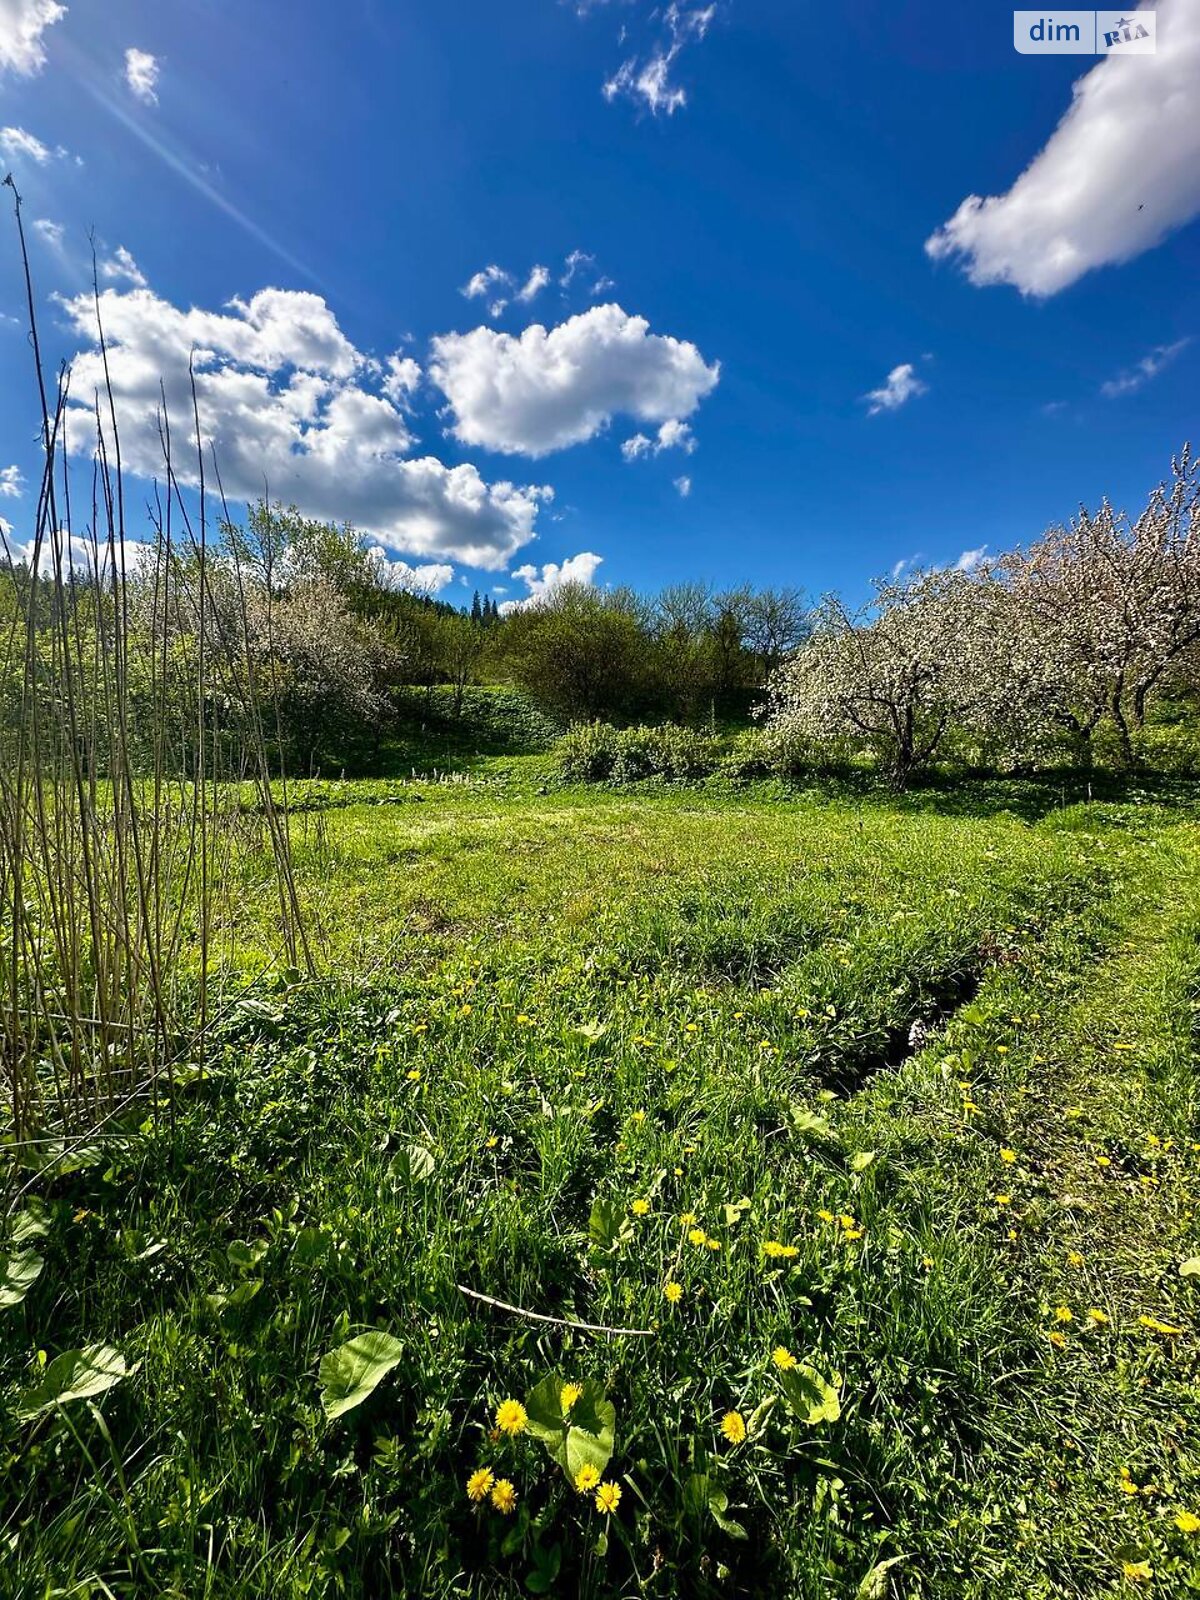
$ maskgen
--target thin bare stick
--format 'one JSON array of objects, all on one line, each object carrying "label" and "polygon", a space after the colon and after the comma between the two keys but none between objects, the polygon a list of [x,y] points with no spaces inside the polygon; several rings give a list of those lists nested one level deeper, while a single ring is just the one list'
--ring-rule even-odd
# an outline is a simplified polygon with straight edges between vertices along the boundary
[{"label": "thin bare stick", "polygon": [[610,1336],[651,1337],[655,1330],[604,1326],[573,1319],[553,1316],[531,1311],[493,1297],[472,1290],[460,1284],[455,1284],[458,1291],[466,1297],[497,1309],[532,1321],[564,1327],[583,1332],[595,1333]]}]

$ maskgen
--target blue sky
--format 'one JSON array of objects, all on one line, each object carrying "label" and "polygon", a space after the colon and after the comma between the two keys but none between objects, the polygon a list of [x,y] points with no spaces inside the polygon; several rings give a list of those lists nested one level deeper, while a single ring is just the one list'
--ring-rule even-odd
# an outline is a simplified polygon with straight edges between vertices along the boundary
[{"label": "blue sky", "polygon": [[[516,600],[565,572],[650,589],[683,577],[860,592],[899,561],[948,562],[1027,539],[1105,493],[1134,509],[1196,424],[1200,342],[1200,0],[1159,0],[1157,55],[1117,60],[1016,55],[1010,7],[800,3],[511,0],[435,7],[410,0],[176,0],[170,5],[0,0],[0,158],[23,190],[47,356],[73,360],[76,400],[96,384],[88,231],[95,230],[128,451],[135,537],[154,466],[153,411],[161,374],[176,412],[189,351],[199,349],[202,423],[234,495],[270,491],[320,516],[346,515],[453,599],[477,586]],[[0,513],[21,543],[33,518],[36,420],[22,327],[0,322]],[[21,317],[21,280],[8,219],[0,233],[0,316]]]}]

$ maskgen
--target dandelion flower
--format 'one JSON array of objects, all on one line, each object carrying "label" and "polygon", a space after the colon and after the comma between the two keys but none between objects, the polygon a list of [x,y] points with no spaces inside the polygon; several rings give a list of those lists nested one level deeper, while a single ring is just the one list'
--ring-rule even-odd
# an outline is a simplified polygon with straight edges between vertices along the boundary
[{"label": "dandelion flower", "polygon": [[635,1110],[630,1117],[630,1121],[638,1125],[642,1124],[646,1119],[646,1112],[643,1110]]},{"label": "dandelion flower", "polygon": [[720,1431],[728,1442],[732,1445],[737,1445],[743,1442],[747,1435],[746,1423],[740,1413],[735,1411],[730,1411],[723,1416],[720,1423]]},{"label": "dandelion flower", "polygon": [[827,1223],[831,1223],[835,1221],[834,1214],[828,1210],[822,1209],[816,1213],[819,1219]]},{"label": "dandelion flower", "polygon": [[677,1281],[671,1280],[664,1285],[663,1292],[665,1298],[669,1304],[674,1305],[680,1301],[683,1295],[683,1288]]},{"label": "dandelion flower", "polygon": [[794,1245],[786,1245],[776,1240],[766,1240],[762,1246],[762,1251],[768,1257],[778,1259],[794,1259],[799,1253],[799,1248]]},{"label": "dandelion flower", "polygon": [[499,1143],[499,1137],[495,1135],[490,1135],[485,1141],[485,1148],[490,1150],[496,1148]]},{"label": "dandelion flower", "polygon": [[639,1217],[647,1215],[650,1209],[650,1204],[648,1200],[644,1198],[639,1198],[632,1201],[631,1210],[634,1215]]},{"label": "dandelion flower", "polygon": [[1083,1266],[1084,1262],[1084,1257],[1078,1250],[1072,1250],[1067,1253],[1066,1260],[1067,1265],[1073,1268],[1077,1268]]},{"label": "dandelion flower", "polygon": [[494,1476],[490,1469],[483,1467],[473,1472],[467,1480],[466,1491],[470,1500],[477,1503],[485,1499],[491,1490],[494,1482]]},{"label": "dandelion flower", "polygon": [[1005,1147],[1001,1147],[999,1153],[1001,1161],[1007,1164],[1012,1164],[1016,1162],[1017,1158],[1016,1152],[1010,1148]]},{"label": "dandelion flower", "polygon": [[1051,1344],[1057,1349],[1065,1349],[1067,1345],[1067,1340],[1065,1335],[1060,1331],[1056,1329],[1050,1331],[1047,1336]]},{"label": "dandelion flower", "polygon": [[561,1391],[561,1405],[564,1412],[569,1411],[581,1397],[583,1393],[583,1385],[576,1383],[565,1383]]},{"label": "dandelion flower", "polygon": [[417,1082],[421,1080],[421,1073],[420,1069],[415,1068],[408,1071],[406,1075],[408,1081]]},{"label": "dandelion flower", "polygon": [[689,1242],[694,1246],[699,1247],[703,1247],[706,1242],[706,1235],[703,1230],[697,1227],[694,1227],[689,1230],[688,1236]]},{"label": "dandelion flower", "polygon": [[1102,1168],[1106,1168],[1111,1165],[1111,1159],[1105,1155],[1100,1155],[1096,1157],[1096,1164]]},{"label": "dandelion flower", "polygon": [[1055,1320],[1062,1323],[1067,1323],[1073,1320],[1073,1313],[1069,1307],[1065,1305],[1060,1305],[1055,1308],[1054,1313]]},{"label": "dandelion flower", "polygon": [[1186,1510],[1181,1512],[1174,1518],[1175,1526],[1182,1532],[1190,1535],[1200,1532],[1200,1516]]},{"label": "dandelion flower", "polygon": [[517,1500],[517,1493],[511,1481],[506,1479],[500,1479],[495,1484],[491,1492],[491,1504],[504,1515],[509,1515],[514,1511]]},{"label": "dandelion flower", "polygon": [[574,1480],[575,1489],[580,1493],[587,1493],[596,1488],[600,1481],[600,1471],[593,1463],[585,1462],[579,1469]]},{"label": "dandelion flower", "polygon": [[623,1493],[620,1488],[615,1482],[607,1481],[600,1484],[596,1490],[594,1499],[597,1509],[607,1515],[614,1513],[619,1505]]},{"label": "dandelion flower", "polygon": [[1110,1319],[1103,1311],[1097,1308],[1090,1308],[1087,1313],[1088,1318],[1095,1324],[1101,1326],[1108,1324]]},{"label": "dandelion flower", "polygon": [[1009,1206],[1012,1202],[1012,1196],[1009,1194],[995,1194],[994,1199],[997,1206]]},{"label": "dandelion flower", "polygon": [[514,1399],[507,1399],[501,1403],[496,1412],[495,1425],[503,1433],[514,1436],[524,1431],[528,1421],[526,1409],[520,1402]]},{"label": "dandelion flower", "polygon": [[853,1242],[863,1237],[863,1230],[859,1228],[853,1227],[843,1230],[842,1237],[845,1242]]},{"label": "dandelion flower", "polygon": [[783,1371],[794,1369],[798,1364],[796,1358],[786,1346],[778,1345],[772,1352],[772,1362],[778,1370]]},{"label": "dandelion flower", "polygon": [[682,1226],[687,1227],[692,1227],[697,1223],[698,1219],[695,1213],[690,1211],[686,1211],[680,1215],[679,1221]]}]

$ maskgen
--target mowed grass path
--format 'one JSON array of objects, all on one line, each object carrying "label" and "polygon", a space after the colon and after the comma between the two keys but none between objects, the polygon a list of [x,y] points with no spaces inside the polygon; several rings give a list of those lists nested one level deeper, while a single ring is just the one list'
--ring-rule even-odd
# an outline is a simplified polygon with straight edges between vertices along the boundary
[{"label": "mowed grass path", "polygon": [[[97,1165],[43,1185],[46,1272],[0,1325],[4,1407],[0,1593],[215,1596],[591,1594],[933,1597],[944,1600],[1200,1592],[1200,1463],[1195,1416],[1197,1282],[1179,1268],[1198,1252],[1194,1022],[1200,986],[1200,835],[1186,815],[1147,805],[1069,807],[1026,822],[989,790],[987,814],[947,816],[926,805],[771,796],[543,794],[509,786],[361,786],[297,821],[297,867],[334,976],[315,987],[271,971],[228,1019],[212,1075],[192,1087],[176,1122],[150,1120]],[[105,1339],[141,1366],[98,1404],[20,1423],[12,1399],[35,1373],[34,1354]],[[599,1433],[607,1512],[531,1431],[497,1432],[496,1407],[515,1398],[539,1421],[548,1378],[581,1386],[579,1435]],[[322,1406],[319,1359],[365,1329],[385,1330],[403,1353],[363,1403],[329,1421]],[[237,960],[252,967],[271,904],[252,870],[226,933]],[[611,1441],[595,1418],[601,1393],[615,1410]]]}]

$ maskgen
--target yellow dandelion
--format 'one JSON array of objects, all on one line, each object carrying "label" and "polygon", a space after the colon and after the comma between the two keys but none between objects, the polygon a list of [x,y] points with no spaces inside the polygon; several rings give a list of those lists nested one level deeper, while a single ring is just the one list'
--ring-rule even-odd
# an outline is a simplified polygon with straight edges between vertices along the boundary
[{"label": "yellow dandelion", "polygon": [[506,1399],[498,1407],[495,1418],[495,1425],[500,1432],[512,1436],[518,1435],[525,1430],[528,1421],[526,1409],[520,1402],[514,1399]]},{"label": "yellow dandelion", "polygon": [[576,1383],[565,1383],[561,1391],[561,1405],[564,1412],[568,1412],[581,1397],[583,1393],[583,1385]]},{"label": "yellow dandelion", "polygon": [[421,1073],[420,1069],[415,1068],[408,1071],[406,1075],[408,1081],[417,1082],[421,1080]]},{"label": "yellow dandelion", "polygon": [[1057,1349],[1065,1349],[1067,1345],[1067,1340],[1065,1334],[1056,1329],[1050,1331],[1047,1336],[1051,1344]]},{"label": "yellow dandelion", "polygon": [[822,1209],[816,1213],[819,1219],[827,1223],[833,1223],[835,1220],[834,1214],[828,1210]]},{"label": "yellow dandelion", "polygon": [[719,1425],[720,1431],[728,1442],[732,1445],[739,1445],[745,1440],[747,1433],[745,1421],[739,1412],[731,1411],[723,1416]]},{"label": "yellow dandelion", "polygon": [[703,1247],[706,1242],[707,1237],[703,1229],[696,1227],[689,1229],[688,1238],[690,1243],[694,1246],[699,1247]]},{"label": "yellow dandelion", "polygon": [[859,1228],[849,1228],[844,1230],[841,1237],[846,1242],[853,1242],[863,1237],[863,1230]]},{"label": "yellow dandelion", "polygon": [[1007,1206],[1011,1204],[1013,1198],[1011,1194],[995,1194],[994,1199],[997,1206]]},{"label": "yellow dandelion", "polygon": [[485,1141],[485,1148],[490,1150],[496,1148],[499,1143],[499,1137],[495,1135],[490,1135]]},{"label": "yellow dandelion", "polygon": [[786,1346],[778,1345],[772,1352],[772,1362],[778,1370],[785,1371],[793,1369],[798,1365],[796,1358]]},{"label": "yellow dandelion", "polygon": [[709,1251],[714,1252],[719,1252],[722,1248],[721,1242],[712,1238],[707,1238],[705,1242]]},{"label": "yellow dandelion", "polygon": [[1102,1168],[1106,1168],[1111,1165],[1111,1161],[1109,1157],[1105,1155],[1100,1155],[1096,1157],[1096,1164]]},{"label": "yellow dandelion", "polygon": [[1084,1257],[1078,1250],[1072,1250],[1067,1253],[1066,1260],[1067,1265],[1073,1268],[1077,1268],[1083,1266],[1084,1262]]},{"label": "yellow dandelion", "polygon": [[999,1153],[1001,1161],[1007,1164],[1014,1164],[1017,1160],[1017,1155],[1015,1151],[1007,1147],[1001,1147]]},{"label": "yellow dandelion", "polygon": [[1061,1323],[1067,1323],[1073,1320],[1073,1313],[1069,1307],[1065,1305],[1060,1305],[1055,1308],[1054,1313],[1055,1320]]},{"label": "yellow dandelion", "polygon": [[494,1482],[494,1476],[490,1469],[485,1467],[478,1469],[469,1476],[466,1486],[466,1491],[470,1500],[477,1503],[485,1499],[491,1490]]},{"label": "yellow dandelion", "polygon": [[690,1211],[686,1211],[680,1215],[679,1221],[682,1226],[687,1227],[692,1227],[697,1223],[698,1219],[696,1214]]},{"label": "yellow dandelion", "polygon": [[594,1500],[597,1509],[606,1515],[614,1513],[619,1505],[622,1495],[620,1487],[615,1482],[607,1481],[600,1484],[596,1490]]},{"label": "yellow dandelion", "polygon": [[646,1119],[646,1112],[643,1110],[638,1110],[631,1113],[630,1121],[638,1125],[642,1124]]},{"label": "yellow dandelion", "polygon": [[799,1253],[799,1248],[794,1245],[787,1245],[775,1240],[766,1240],[762,1246],[762,1251],[767,1257],[777,1259],[794,1259]]},{"label": "yellow dandelion", "polygon": [[682,1299],[683,1293],[682,1285],[674,1280],[670,1280],[664,1284],[663,1295],[669,1304],[675,1305]]},{"label": "yellow dandelion", "polygon": [[922,1260],[922,1265],[925,1270],[931,1270],[935,1264],[934,1260],[931,1256],[925,1255]]},{"label": "yellow dandelion", "polygon": [[1095,1324],[1100,1326],[1107,1325],[1111,1319],[1101,1310],[1093,1307],[1088,1310],[1087,1315],[1090,1320]]},{"label": "yellow dandelion", "polygon": [[650,1210],[650,1204],[648,1200],[643,1198],[638,1198],[633,1201],[630,1208],[633,1215],[641,1217],[647,1215]]},{"label": "yellow dandelion", "polygon": [[1176,1526],[1181,1532],[1190,1535],[1200,1532],[1200,1516],[1187,1510],[1179,1512],[1174,1520]]},{"label": "yellow dandelion", "polygon": [[580,1467],[574,1479],[574,1488],[581,1494],[589,1492],[596,1488],[600,1481],[600,1471],[593,1463],[587,1462]]},{"label": "yellow dandelion", "polygon": [[511,1481],[506,1479],[499,1479],[491,1490],[491,1504],[504,1515],[509,1515],[514,1511],[517,1500],[517,1493]]},{"label": "yellow dandelion", "polygon": [[842,1214],[838,1219],[843,1230],[852,1230],[856,1225],[856,1220],[851,1214]]}]

